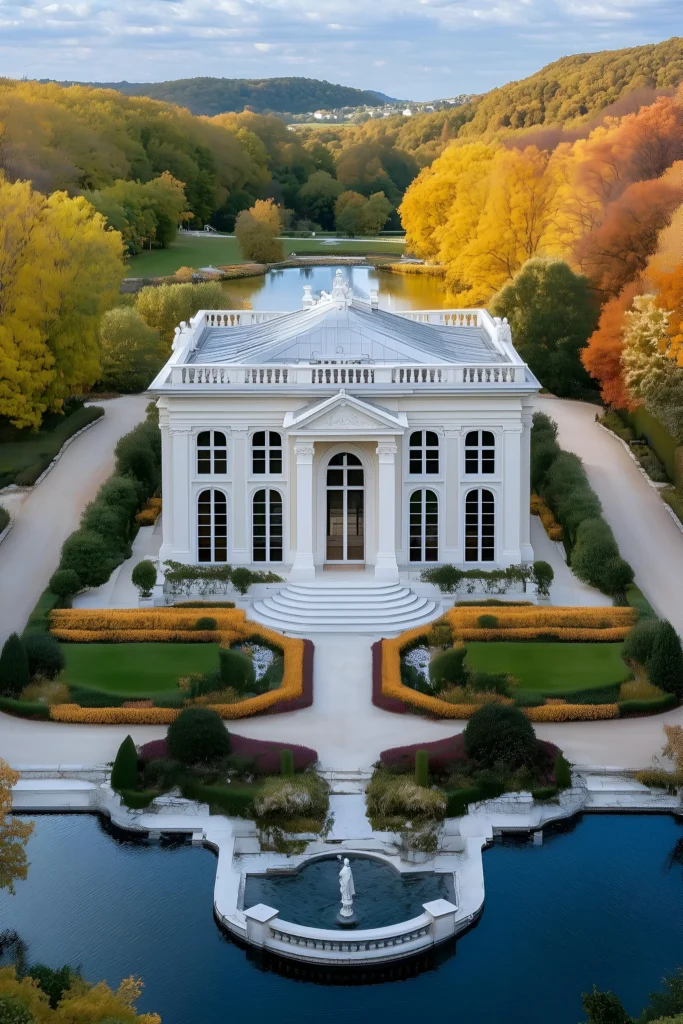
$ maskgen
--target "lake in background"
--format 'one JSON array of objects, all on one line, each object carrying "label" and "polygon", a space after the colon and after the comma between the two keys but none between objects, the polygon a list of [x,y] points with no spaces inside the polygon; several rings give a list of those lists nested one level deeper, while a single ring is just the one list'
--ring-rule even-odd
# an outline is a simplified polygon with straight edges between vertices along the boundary
[{"label": "lake in background", "polygon": [[378,289],[380,308],[395,312],[413,309],[432,309],[447,308],[452,302],[442,279],[430,276],[381,273],[372,267],[358,266],[317,266],[269,271],[265,276],[228,281],[223,285],[228,295],[251,303],[252,309],[288,311],[301,309],[304,285],[311,285],[313,297],[318,297],[322,289],[330,292],[336,271],[340,269],[358,298],[369,300],[371,289]]},{"label": "lake in background", "polygon": [[630,1013],[638,1013],[664,973],[683,963],[683,866],[671,857],[683,835],[683,827],[672,816],[588,815],[535,847],[525,836],[484,852],[486,906],[481,921],[455,944],[431,959],[432,969],[404,980],[359,984],[347,976],[341,983],[303,981],[306,972],[290,965],[290,977],[259,969],[257,955],[243,951],[223,935],[213,920],[212,900],[216,863],[213,853],[186,845],[164,847],[133,840],[90,815],[39,815],[28,849],[31,864],[27,881],[18,883],[16,897],[0,891],[0,929],[16,929],[28,945],[28,962],[80,965],[89,981],[105,979],[113,986],[130,973],[140,974],[146,983],[139,1009],[160,1012],[163,1024],[219,1024],[274,1021],[285,1024],[363,1024],[415,1022],[434,1012],[466,1024],[575,1024],[582,1019],[581,994],[594,984],[617,991]]}]

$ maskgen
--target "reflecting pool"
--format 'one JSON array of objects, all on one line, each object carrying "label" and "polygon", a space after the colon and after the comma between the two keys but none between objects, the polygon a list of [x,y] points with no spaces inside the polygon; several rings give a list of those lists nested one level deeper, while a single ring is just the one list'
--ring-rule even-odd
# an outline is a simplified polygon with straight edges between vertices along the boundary
[{"label": "reflecting pool", "polygon": [[638,1012],[665,972],[683,963],[683,866],[673,856],[683,828],[669,816],[585,816],[574,825],[547,836],[542,847],[518,839],[485,851],[486,907],[478,925],[451,947],[422,964],[432,968],[394,981],[399,973],[341,977],[329,971],[312,982],[310,973],[293,966],[265,965],[222,935],[212,916],[212,895],[216,862],[211,852],[186,845],[149,845],[124,837],[90,815],[38,816],[29,847],[29,879],[18,884],[15,898],[0,892],[0,929],[15,928],[28,945],[29,960],[80,965],[88,979],[104,978],[112,985],[134,972],[146,981],[140,1008],[161,1013],[163,1024],[235,1024],[277,1021],[281,1024],[355,1024],[418,1021],[435,1012],[465,1024],[574,1024],[582,1018],[580,996],[594,984],[618,992],[630,1013]]},{"label": "reflecting pool", "polygon": [[[400,923],[423,914],[423,903],[438,899],[454,900],[452,876],[421,872],[401,875],[390,865],[365,857],[351,855],[350,861],[355,887],[354,912],[359,929],[377,928]],[[315,860],[289,875],[248,876],[245,888],[244,908],[263,903],[277,909],[283,919],[293,923],[320,928],[335,928],[340,907],[339,872],[342,865],[336,857]]]},{"label": "reflecting pool", "polygon": [[449,307],[453,303],[441,279],[422,275],[409,275],[382,273],[370,266],[316,266],[269,271],[265,276],[224,282],[223,287],[230,297],[250,302],[253,309],[286,311],[300,309],[305,285],[311,285],[313,297],[318,297],[322,290],[331,291],[334,274],[340,269],[358,297],[369,299],[371,289],[378,289],[380,308],[395,312],[407,309],[436,309]]}]

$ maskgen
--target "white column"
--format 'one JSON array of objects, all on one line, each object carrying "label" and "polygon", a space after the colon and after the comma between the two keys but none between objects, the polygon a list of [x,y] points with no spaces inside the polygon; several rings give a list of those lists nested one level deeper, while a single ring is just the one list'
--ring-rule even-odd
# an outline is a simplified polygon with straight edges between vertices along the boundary
[{"label": "white column", "polygon": [[517,427],[506,428],[503,433],[503,475],[502,508],[497,509],[497,521],[500,522],[502,517],[502,549],[500,558],[503,566],[518,564],[522,561],[520,546],[521,468],[521,445],[522,429],[521,425]]},{"label": "white column", "polygon": [[191,434],[189,429],[178,429],[170,428],[172,472],[173,559],[185,563],[193,563],[191,535],[192,523],[196,523],[196,511],[194,516],[190,515],[191,448]]},{"label": "white column", "polygon": [[313,471],[314,443],[295,443],[294,450],[296,458],[296,551],[291,571],[289,575],[289,580],[307,580],[315,578],[315,569],[313,555]]},{"label": "white column", "polygon": [[383,580],[398,581],[398,568],[396,558],[395,528],[396,510],[396,464],[397,444],[380,442],[376,449],[379,464],[377,513],[378,517],[378,543],[375,567],[375,577]]},{"label": "white column", "polygon": [[173,557],[173,485],[171,440],[168,423],[169,418],[167,409],[160,408],[159,421],[161,438],[162,494],[162,543],[159,554],[159,564],[162,565],[165,560]]},{"label": "white column", "polygon": [[527,408],[523,402],[522,421],[521,451],[520,492],[520,538],[521,560],[527,562],[533,561],[534,554],[530,538],[530,526],[531,518],[529,506],[530,492],[530,453],[531,431],[533,412],[533,406],[531,402]]},{"label": "white column", "polygon": [[252,560],[249,542],[249,499],[247,483],[248,471],[248,459],[247,444],[248,428],[238,428],[233,427],[230,432],[232,440],[232,528],[232,551],[229,559],[236,565],[249,564]]}]

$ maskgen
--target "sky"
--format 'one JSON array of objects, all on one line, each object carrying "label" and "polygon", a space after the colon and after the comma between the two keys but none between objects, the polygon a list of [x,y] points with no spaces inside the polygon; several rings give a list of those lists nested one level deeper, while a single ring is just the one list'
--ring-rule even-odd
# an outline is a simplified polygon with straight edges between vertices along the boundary
[{"label": "sky", "polygon": [[483,91],[522,77],[567,54],[640,45],[683,34],[683,0],[311,0],[10,0],[0,0],[0,75],[64,80],[149,82],[200,76],[255,78],[279,76],[302,76],[380,91],[399,98],[422,100]]}]

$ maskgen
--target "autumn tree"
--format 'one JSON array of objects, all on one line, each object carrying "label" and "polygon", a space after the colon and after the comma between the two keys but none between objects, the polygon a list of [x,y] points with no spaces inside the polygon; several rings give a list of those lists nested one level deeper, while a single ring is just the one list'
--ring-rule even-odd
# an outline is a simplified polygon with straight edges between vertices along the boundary
[{"label": "autumn tree", "polygon": [[146,390],[164,361],[164,351],[158,332],[148,326],[136,309],[129,306],[117,306],[105,312],[100,322],[101,367],[100,387],[104,390],[110,390],[128,393]]},{"label": "autumn tree", "polygon": [[649,271],[648,275],[657,289],[656,303],[669,312],[667,333],[668,333],[667,355],[676,362],[678,366],[683,367],[683,259],[671,271],[657,272]]},{"label": "autumn tree", "polygon": [[0,183],[0,414],[19,427],[38,426],[46,410],[59,410],[71,391],[94,384],[100,373],[98,327],[102,313],[114,300],[124,273],[121,235],[106,229],[104,220],[83,197],[70,199],[62,191],[47,197],[33,191],[27,182]]},{"label": "autumn tree", "polygon": [[621,357],[625,385],[632,399],[637,402],[643,402],[674,437],[683,437],[683,369],[667,356],[669,316],[668,311],[662,309],[653,295],[644,295],[635,297],[632,310],[626,312],[623,337],[624,345]]},{"label": "autumn tree", "polygon": [[574,273],[564,261],[536,258],[528,261],[509,284],[505,285],[495,297],[491,305],[491,312],[509,320],[515,346],[545,388],[562,397],[578,397],[590,387],[590,380],[581,362],[580,354],[597,322],[598,308],[587,279]]},{"label": "autumn tree", "polygon": [[635,404],[625,385],[621,357],[624,346],[623,334],[625,325],[625,316],[640,288],[639,282],[634,282],[625,287],[617,296],[608,300],[602,308],[597,327],[588,340],[587,346],[581,350],[580,355],[583,365],[593,379],[599,382],[602,399],[605,403],[617,409],[632,409]]},{"label": "autumn tree", "polygon": [[21,777],[4,760],[0,759],[0,889],[7,888],[11,894],[15,894],[14,881],[27,878],[28,865],[25,848],[34,827],[33,823],[20,820],[11,814],[12,806],[11,790]]},{"label": "autumn tree", "polygon": [[278,236],[281,230],[280,210],[271,198],[267,200],[259,200],[248,210],[244,210],[238,215],[235,226],[235,233],[244,259],[262,263],[276,262],[283,259],[284,251]]},{"label": "autumn tree", "polygon": [[[199,310],[224,309],[228,304],[232,308],[244,308],[243,300],[229,299],[220,283],[215,281],[196,284],[188,283],[145,287],[137,294],[135,308],[142,321],[161,339],[162,355],[167,355],[170,351],[176,327],[182,322],[188,322]],[[146,345],[139,334],[139,342],[144,349]]]},{"label": "autumn tree", "polygon": [[[84,980],[78,972],[65,968],[55,973],[44,969],[18,976],[15,967],[0,967],[0,998],[29,1013],[28,1019],[18,1015],[9,1019],[20,1021],[34,1021],[38,1024],[131,1024],[161,1024],[161,1019],[157,1013],[138,1014],[135,1005],[141,994],[143,986],[141,979],[133,977],[125,978],[114,991],[104,982],[92,984]],[[55,992],[54,975],[59,974],[59,989]],[[40,983],[46,984],[45,990]]]}]

